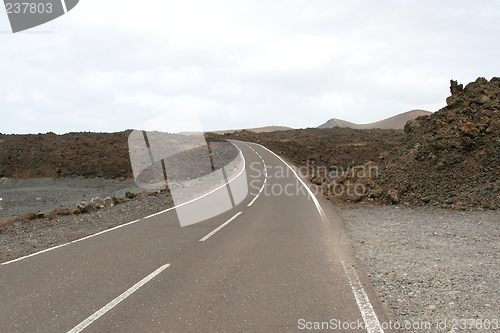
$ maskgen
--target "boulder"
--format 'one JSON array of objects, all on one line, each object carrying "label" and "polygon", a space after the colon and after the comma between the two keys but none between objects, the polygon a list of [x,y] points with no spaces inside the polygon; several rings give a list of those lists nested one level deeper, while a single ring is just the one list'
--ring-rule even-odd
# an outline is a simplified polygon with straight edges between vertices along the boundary
[{"label": "boulder", "polygon": [[476,135],[478,133],[478,129],[475,125],[475,124],[469,121],[461,128],[461,132],[463,135],[472,136]]},{"label": "boulder", "polygon": [[75,207],[79,210],[80,210],[81,213],[89,213],[95,211],[97,211],[97,208],[95,204],[91,202],[82,202]]},{"label": "boulder", "polygon": [[104,199],[104,203],[106,207],[113,207],[115,204],[116,197],[114,201],[113,198],[109,197],[107,197]]},{"label": "boulder", "polygon": [[398,191],[394,189],[388,191],[388,195],[389,199],[392,204],[398,204],[400,201],[400,199]]},{"label": "boulder", "polygon": [[96,197],[92,199],[91,198],[91,203],[93,203],[96,207],[96,208],[100,209],[101,208],[105,208],[106,205],[104,200],[102,198]]},{"label": "boulder", "polygon": [[134,199],[136,196],[136,194],[131,192],[126,192],[125,195],[126,198],[129,199]]}]

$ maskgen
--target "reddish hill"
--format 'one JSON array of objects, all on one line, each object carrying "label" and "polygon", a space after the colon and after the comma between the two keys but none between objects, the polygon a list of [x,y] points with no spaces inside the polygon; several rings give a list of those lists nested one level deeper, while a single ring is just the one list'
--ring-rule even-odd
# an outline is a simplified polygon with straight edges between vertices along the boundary
[{"label": "reddish hill", "polygon": [[415,119],[420,116],[428,116],[432,114],[432,112],[421,110],[414,110],[406,112],[397,115],[377,122],[365,124],[357,124],[349,122],[334,118],[331,119],[324,124],[317,127],[320,128],[330,128],[339,127],[343,128],[364,129],[373,129],[377,128],[382,129],[403,129],[406,123],[410,120]]}]

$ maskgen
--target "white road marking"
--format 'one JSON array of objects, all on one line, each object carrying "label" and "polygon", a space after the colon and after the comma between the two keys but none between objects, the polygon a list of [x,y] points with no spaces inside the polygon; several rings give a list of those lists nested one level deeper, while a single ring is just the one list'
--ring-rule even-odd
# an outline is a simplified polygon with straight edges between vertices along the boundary
[{"label": "white road marking", "polygon": [[287,166],[306,189],[308,193],[313,201],[320,215],[324,221],[328,221],[327,220],[326,216],[319,202],[313,193],[303,180],[301,179],[293,168],[279,156],[264,146],[257,144],[255,144],[265,149],[274,155],[280,160]]},{"label": "white road marking", "polygon": [[128,225],[133,224],[139,221],[139,219],[108,229],[102,231],[82,238],[66,243],[52,247],[46,249],[41,251],[37,252],[9,261],[5,262],[1,264],[0,265],[6,265],[12,263],[31,257],[50,251],[59,248],[91,238],[120,228]]},{"label": "white road marking", "polygon": [[198,241],[202,242],[205,241],[211,237],[213,235],[224,227],[231,222],[243,212],[238,212],[238,213],[218,227],[201,239]]},{"label": "white road marking", "polygon": [[[199,197],[181,204],[150,215],[143,218],[132,221],[91,235],[66,243],[51,247],[41,251],[37,252],[15,259],[5,262],[0,264],[0,266],[10,264],[16,262],[47,252],[81,241],[103,234],[117,229],[126,226],[136,223],[143,219],[148,219],[174,209],[181,206],[186,205],[202,198],[210,194],[227,185],[228,184],[224,184],[219,187]],[[241,150],[237,146],[233,144],[239,151],[242,157],[243,161],[243,167],[241,171],[233,178],[227,183],[231,183],[235,179],[239,177],[245,170],[246,166],[246,161]]]},{"label": "white road marking", "polygon": [[355,298],[357,304],[362,314],[365,324],[366,329],[368,333],[384,333],[377,316],[372,306],[366,293],[362,287],[361,283],[358,276],[356,272],[352,267],[349,270],[342,259],[342,264],[346,273],[347,277]]},{"label": "white road marking", "polygon": [[209,192],[208,192],[201,196],[176,206],[157,213],[155,213],[145,217],[144,219],[148,219],[155,216],[162,214],[170,210],[186,205],[202,198],[213,193],[214,192],[226,186],[241,175],[244,172],[246,168],[246,161],[242,152],[237,146],[233,144],[239,151],[242,157],[243,163],[243,167],[241,171],[234,177],[226,183]]},{"label": "white road marking", "polygon": [[254,198],[247,206],[249,207],[253,205],[253,204],[257,199],[260,195],[260,194],[263,190],[267,181],[267,168],[265,162],[260,154],[251,147],[250,145],[246,144],[254,153],[258,155],[258,156],[261,160],[262,161],[265,172],[265,175],[263,185],[256,196]]},{"label": "white road marking", "polygon": [[251,202],[247,205],[248,207],[252,206],[255,201],[256,201],[259,196],[259,194],[257,194]]},{"label": "white road marking", "polygon": [[132,294],[167,268],[171,264],[165,264],[153,272],[130,288],[119,296],[113,300],[96,312],[90,316],[78,325],[69,331],[67,333],[76,333],[80,332],[99,318],[118,304]]},{"label": "white road marking", "polygon": [[260,195],[260,194],[263,190],[265,186],[265,184],[264,184],[261,189],[260,189],[258,193],[251,202],[247,205],[248,207],[252,206],[252,205]]},{"label": "white road marking", "polygon": [[[348,271],[345,265],[343,263],[344,270],[348,278],[359,309],[369,333],[384,333],[377,316],[372,306],[366,293],[363,288],[355,271],[352,268],[352,273]],[[267,148],[259,144],[255,144],[265,149],[271,153],[284,163],[292,172],[295,176],[302,184],[308,192],[314,203],[323,221],[326,223],[328,222],[326,215],[319,202],[311,190],[297,174],[294,169],[279,156]]]}]

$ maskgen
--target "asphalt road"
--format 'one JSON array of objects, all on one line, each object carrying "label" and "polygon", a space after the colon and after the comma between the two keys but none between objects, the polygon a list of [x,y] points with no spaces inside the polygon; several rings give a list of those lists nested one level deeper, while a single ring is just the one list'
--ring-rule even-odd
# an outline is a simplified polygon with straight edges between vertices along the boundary
[{"label": "asphalt road", "polygon": [[364,322],[389,322],[388,317],[373,291],[364,270],[354,256],[342,222],[330,204],[319,196],[312,198],[301,182],[282,160],[265,148],[255,144],[236,142],[245,157],[249,194],[240,204],[222,214],[205,221],[181,228],[174,209],[71,244],[0,266],[0,333],[27,332],[286,332],[290,331],[389,332],[372,325],[366,330],[356,328]]}]

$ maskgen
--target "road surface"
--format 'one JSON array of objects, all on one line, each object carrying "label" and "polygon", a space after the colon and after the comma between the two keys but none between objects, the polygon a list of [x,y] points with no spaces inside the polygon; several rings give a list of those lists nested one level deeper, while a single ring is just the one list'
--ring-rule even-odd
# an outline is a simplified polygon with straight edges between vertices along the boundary
[{"label": "road surface", "polygon": [[[366,275],[353,254],[342,222],[329,203],[319,196],[313,197],[283,160],[260,145],[235,141],[245,157],[249,194],[243,202],[223,214],[202,222],[181,228],[174,209],[77,242],[0,266],[0,333],[29,332],[273,332],[318,331],[389,332],[373,324],[388,322],[388,317],[373,291]],[[358,329],[360,323],[373,323],[366,329]]]}]

